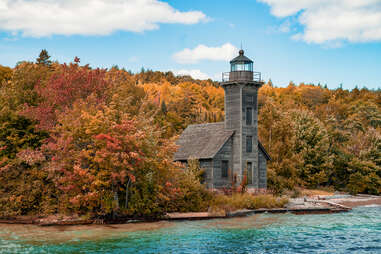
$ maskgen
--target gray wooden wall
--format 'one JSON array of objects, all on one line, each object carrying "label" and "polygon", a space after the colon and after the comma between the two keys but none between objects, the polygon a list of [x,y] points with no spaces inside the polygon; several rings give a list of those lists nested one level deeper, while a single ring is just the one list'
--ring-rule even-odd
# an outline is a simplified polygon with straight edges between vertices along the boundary
[{"label": "gray wooden wall", "polygon": [[[233,160],[232,159],[233,152],[232,150],[233,140],[234,139],[230,138],[216,155],[213,160],[213,187],[216,188],[228,187],[231,185]],[[228,177],[222,177],[222,160],[226,160],[229,161],[229,170]]]},{"label": "gray wooden wall", "polygon": [[259,148],[259,182],[258,187],[266,189],[267,187],[267,160],[263,152]]},{"label": "gray wooden wall", "polygon": [[[247,166],[247,162],[252,162],[253,168],[253,184],[248,186],[252,188],[259,188],[259,173],[258,128],[258,107],[257,102],[258,90],[261,85],[260,83],[252,82],[245,83],[231,82],[233,83],[223,85],[225,92],[225,129],[234,130],[235,132],[233,139],[233,171],[238,177],[239,182],[242,180],[244,171]],[[252,124],[248,126],[246,124],[246,107],[251,107],[253,111],[252,120]],[[247,154],[246,150],[246,136],[252,136],[252,152]],[[253,101],[251,102],[247,101],[247,96],[253,96]]]}]

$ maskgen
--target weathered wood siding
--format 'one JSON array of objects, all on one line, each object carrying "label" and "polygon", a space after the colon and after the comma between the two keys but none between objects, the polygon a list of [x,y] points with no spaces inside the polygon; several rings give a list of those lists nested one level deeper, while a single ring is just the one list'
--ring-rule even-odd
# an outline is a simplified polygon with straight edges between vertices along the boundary
[{"label": "weathered wood siding", "polygon": [[[253,178],[252,184],[247,185],[250,188],[258,188],[259,181],[258,176],[259,169],[258,168],[258,112],[257,99],[258,87],[253,85],[246,85],[242,87],[242,141],[242,175],[247,167],[247,162],[251,162],[253,166],[253,170],[252,174]],[[246,111],[248,107],[251,107],[253,112],[251,125],[246,125]],[[252,136],[252,152],[248,153],[246,149],[246,140],[247,136]],[[253,100],[248,100],[249,95]]]},{"label": "weathered wood siding", "polygon": [[[233,153],[233,171],[237,176],[239,183],[243,178],[244,171],[247,167],[247,163],[251,162],[253,166],[253,170],[252,174],[253,178],[253,183],[248,186],[250,188],[259,188],[260,183],[259,174],[260,174],[259,165],[258,132],[258,101],[257,103],[258,90],[261,84],[253,82],[243,83],[237,83],[233,82],[230,84],[224,84],[225,96],[225,129],[234,130],[235,132],[232,143]],[[248,107],[252,107],[252,121],[251,125],[246,125],[246,111]],[[246,152],[246,140],[247,136],[252,136],[252,152]],[[251,96],[252,100],[248,100],[248,96]]]},{"label": "weathered wood siding", "polygon": [[267,160],[265,156],[265,155],[261,149],[259,149],[259,167],[258,165],[259,171],[259,182],[258,187],[263,189],[267,188]]},{"label": "weathered wood siding", "polygon": [[237,178],[240,178],[241,172],[241,164],[242,166],[241,157],[241,124],[242,114],[241,105],[242,99],[241,101],[242,96],[241,94],[242,90],[240,85],[235,84],[224,86],[225,94],[225,128],[228,130],[234,130],[235,132],[232,141],[232,160],[231,165],[232,175],[237,175]]},{"label": "weathered wood siding", "polygon": [[205,170],[204,179],[205,180],[204,184],[206,184],[207,188],[213,188],[213,160],[211,159],[202,159],[198,161],[200,162],[200,167]]},{"label": "weathered wood siding", "polygon": [[222,174],[222,161],[224,160],[229,161],[229,168],[228,172],[231,171],[233,164],[232,156],[233,154],[232,147],[233,143],[233,139],[231,138],[230,138],[216,155],[213,160],[213,186],[214,188],[218,188],[229,187],[231,183],[231,173],[228,174],[228,177],[223,177]]}]

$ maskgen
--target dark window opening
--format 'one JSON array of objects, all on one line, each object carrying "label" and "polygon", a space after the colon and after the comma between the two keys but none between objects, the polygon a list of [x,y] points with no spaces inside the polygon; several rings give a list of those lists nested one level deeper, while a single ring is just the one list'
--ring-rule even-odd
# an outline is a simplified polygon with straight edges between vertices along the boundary
[{"label": "dark window opening", "polygon": [[252,162],[247,162],[247,184],[252,184],[253,182],[253,173]]},{"label": "dark window opening", "polygon": [[225,160],[223,160],[221,166],[221,174],[222,178],[226,178],[228,177],[228,173],[229,161]]},{"label": "dark window opening", "polygon": [[252,125],[252,118],[253,112],[252,114],[252,109],[253,108],[249,107],[247,108],[246,109],[246,125]]},{"label": "dark window opening", "polygon": [[247,153],[251,153],[252,151],[252,136],[247,136],[246,139],[246,151]]}]

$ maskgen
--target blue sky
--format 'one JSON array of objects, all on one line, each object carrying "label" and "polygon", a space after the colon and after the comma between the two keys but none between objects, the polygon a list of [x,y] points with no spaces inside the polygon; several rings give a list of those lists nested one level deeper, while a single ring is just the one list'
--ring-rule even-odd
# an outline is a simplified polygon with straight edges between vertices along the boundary
[{"label": "blue sky", "polygon": [[381,88],[381,0],[299,0],[242,0],[238,1],[216,0],[169,1],[149,0],[30,0],[0,0],[0,65],[13,66],[20,60],[34,60],[42,49],[47,49],[53,59],[62,62],[69,62],[76,56],[80,57],[82,64],[89,64],[94,67],[110,67],[115,65],[137,72],[143,67],[163,71],[171,70],[177,73],[190,73],[195,77],[220,79],[221,72],[230,70],[228,60],[236,55],[241,43],[246,55],[254,60],[254,69],[262,73],[264,80],[271,78],[275,86],[285,86],[291,81],[298,82],[327,84],[331,88],[337,88],[341,82],[344,88],[351,89],[355,87]]}]

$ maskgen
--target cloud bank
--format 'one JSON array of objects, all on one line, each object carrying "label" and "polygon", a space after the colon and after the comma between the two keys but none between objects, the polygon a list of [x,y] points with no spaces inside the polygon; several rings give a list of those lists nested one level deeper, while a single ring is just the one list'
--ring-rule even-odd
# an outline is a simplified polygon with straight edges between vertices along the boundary
[{"label": "cloud bank", "polygon": [[160,23],[170,23],[193,24],[208,20],[205,14],[199,11],[194,11],[182,12],[173,8],[167,3],[157,0],[32,0],[0,0],[0,30],[8,31],[14,33],[20,33],[24,36],[41,37],[55,35],[108,35],[115,31],[122,31],[141,32],[158,28]]},{"label": "cloud bank", "polygon": [[194,69],[190,70],[183,69],[181,70],[177,70],[173,71],[174,74],[178,76],[183,76],[188,75],[195,79],[205,80],[211,78],[208,75],[202,72],[198,69]]},{"label": "cloud bank", "polygon": [[192,49],[186,48],[183,50],[174,54],[173,57],[176,62],[183,64],[192,64],[197,63],[202,60],[225,61],[230,60],[237,55],[238,49],[233,45],[229,43],[226,43],[218,47],[210,47],[200,44],[196,48]]},{"label": "cloud bank", "polygon": [[296,15],[298,16],[298,22],[304,27],[304,31],[293,35],[293,39],[300,39],[310,43],[314,43],[321,44],[338,41],[361,42],[381,41],[381,0],[257,0],[267,4],[271,7],[271,12],[275,17],[284,18]]}]

